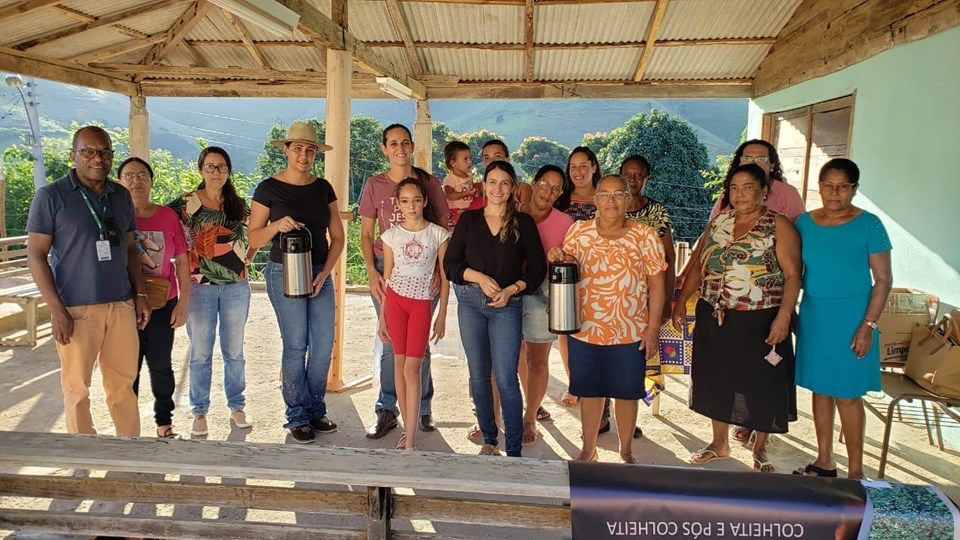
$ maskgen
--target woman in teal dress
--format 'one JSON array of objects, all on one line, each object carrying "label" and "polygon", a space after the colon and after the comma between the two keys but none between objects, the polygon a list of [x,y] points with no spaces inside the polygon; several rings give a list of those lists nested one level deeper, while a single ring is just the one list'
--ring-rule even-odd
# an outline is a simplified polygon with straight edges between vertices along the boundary
[{"label": "woman in teal dress", "polygon": [[853,161],[836,157],[825,164],[819,174],[819,186],[823,207],[800,216],[795,223],[802,240],[803,292],[798,321],[796,357],[796,384],[813,391],[812,407],[818,443],[818,455],[815,461],[797,470],[795,474],[836,477],[837,473],[832,448],[835,407],[839,411],[848,457],[848,478],[863,479],[862,465],[865,418],[862,396],[867,392],[881,389],[877,323],[892,285],[890,254],[891,246],[886,230],[878,217],[851,204],[859,183],[859,170]]}]

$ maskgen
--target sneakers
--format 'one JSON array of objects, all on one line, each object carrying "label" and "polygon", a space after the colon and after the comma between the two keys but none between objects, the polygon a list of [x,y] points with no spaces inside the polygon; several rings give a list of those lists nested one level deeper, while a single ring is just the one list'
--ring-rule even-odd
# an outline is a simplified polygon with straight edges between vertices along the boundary
[{"label": "sneakers", "polygon": [[308,424],[290,429],[290,434],[294,441],[300,443],[313,443],[316,439],[316,434],[313,428]]},{"label": "sneakers", "polygon": [[247,420],[244,410],[237,410],[231,412],[231,419],[237,428],[243,429],[252,427],[252,423]]},{"label": "sneakers", "polygon": [[191,436],[203,436],[208,435],[208,427],[206,417],[206,415],[199,415],[195,416],[191,430]]},{"label": "sneakers", "polygon": [[500,456],[501,454],[498,448],[493,445],[488,443],[484,443],[481,448],[478,454],[479,455]]},{"label": "sneakers", "polygon": [[310,425],[316,432],[325,434],[326,433],[331,433],[336,432],[338,428],[337,424],[330,420],[326,416],[319,419],[314,419],[310,421]]}]

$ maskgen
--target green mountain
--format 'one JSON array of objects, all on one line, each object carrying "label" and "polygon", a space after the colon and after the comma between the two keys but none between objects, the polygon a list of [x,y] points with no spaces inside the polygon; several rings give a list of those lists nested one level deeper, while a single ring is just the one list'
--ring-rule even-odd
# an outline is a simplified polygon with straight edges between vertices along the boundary
[{"label": "green mountain", "polygon": [[[484,128],[500,133],[511,148],[516,148],[525,137],[539,135],[557,141],[571,148],[579,144],[583,134],[614,129],[636,113],[656,108],[683,118],[691,124],[710,155],[730,153],[738,143],[747,119],[747,101],[742,99],[651,100],[641,99],[597,100],[591,99],[548,100],[431,100],[432,120],[443,122],[455,132],[466,132]],[[238,170],[252,171],[271,125],[276,121],[287,123],[299,118],[324,117],[326,101],[319,99],[205,98],[148,98],[152,146],[168,149],[176,156],[190,162],[197,154],[196,138],[200,137],[229,151]],[[47,81],[39,80],[36,85],[44,136],[59,135],[68,131],[71,123],[99,123],[112,127],[127,126],[128,98],[122,95]],[[27,124],[20,96],[15,88],[3,87],[0,97],[0,148],[22,140]],[[413,126],[414,102],[394,100],[354,100],[351,113],[372,116],[386,125],[395,122]]]}]

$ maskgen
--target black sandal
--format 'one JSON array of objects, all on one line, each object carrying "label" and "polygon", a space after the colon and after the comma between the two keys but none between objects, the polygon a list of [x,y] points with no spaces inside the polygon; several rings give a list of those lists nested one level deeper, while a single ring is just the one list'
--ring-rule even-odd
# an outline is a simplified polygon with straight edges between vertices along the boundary
[{"label": "black sandal", "polygon": [[792,472],[794,475],[826,477],[835,478],[837,477],[837,469],[824,469],[811,463]]}]

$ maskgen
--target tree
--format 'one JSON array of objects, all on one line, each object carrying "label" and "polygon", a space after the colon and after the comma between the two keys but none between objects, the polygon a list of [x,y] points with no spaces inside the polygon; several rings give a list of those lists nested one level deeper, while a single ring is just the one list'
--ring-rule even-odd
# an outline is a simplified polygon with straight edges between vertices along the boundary
[{"label": "tree", "polygon": [[701,175],[704,181],[704,186],[711,194],[711,198],[714,202],[722,195],[725,178],[733,158],[733,154],[717,155],[715,159],[715,164],[708,169],[701,171]]},{"label": "tree", "polygon": [[458,139],[458,135],[451,131],[444,123],[435,121],[432,125],[432,145],[433,143],[432,155],[433,171],[434,175],[442,178],[447,170],[444,155],[444,147],[450,142]]},{"label": "tree", "polygon": [[610,143],[610,133],[606,132],[597,132],[595,133],[585,133],[582,139],[581,145],[590,148],[598,156],[598,160],[602,165],[606,160],[607,148]]},{"label": "tree", "polygon": [[706,224],[712,204],[710,192],[704,187],[701,172],[709,167],[707,152],[687,122],[680,118],[653,109],[650,113],[639,113],[631,118],[622,126],[611,131],[600,162],[602,170],[615,173],[623,159],[634,154],[641,154],[651,162],[653,171],[644,193],[666,205],[671,214],[676,239],[691,242],[701,234]]},{"label": "tree", "polygon": [[518,174],[527,178],[532,178],[541,166],[551,164],[564,168],[570,151],[567,147],[544,137],[535,136],[525,138],[511,156],[511,160],[517,169]]}]

